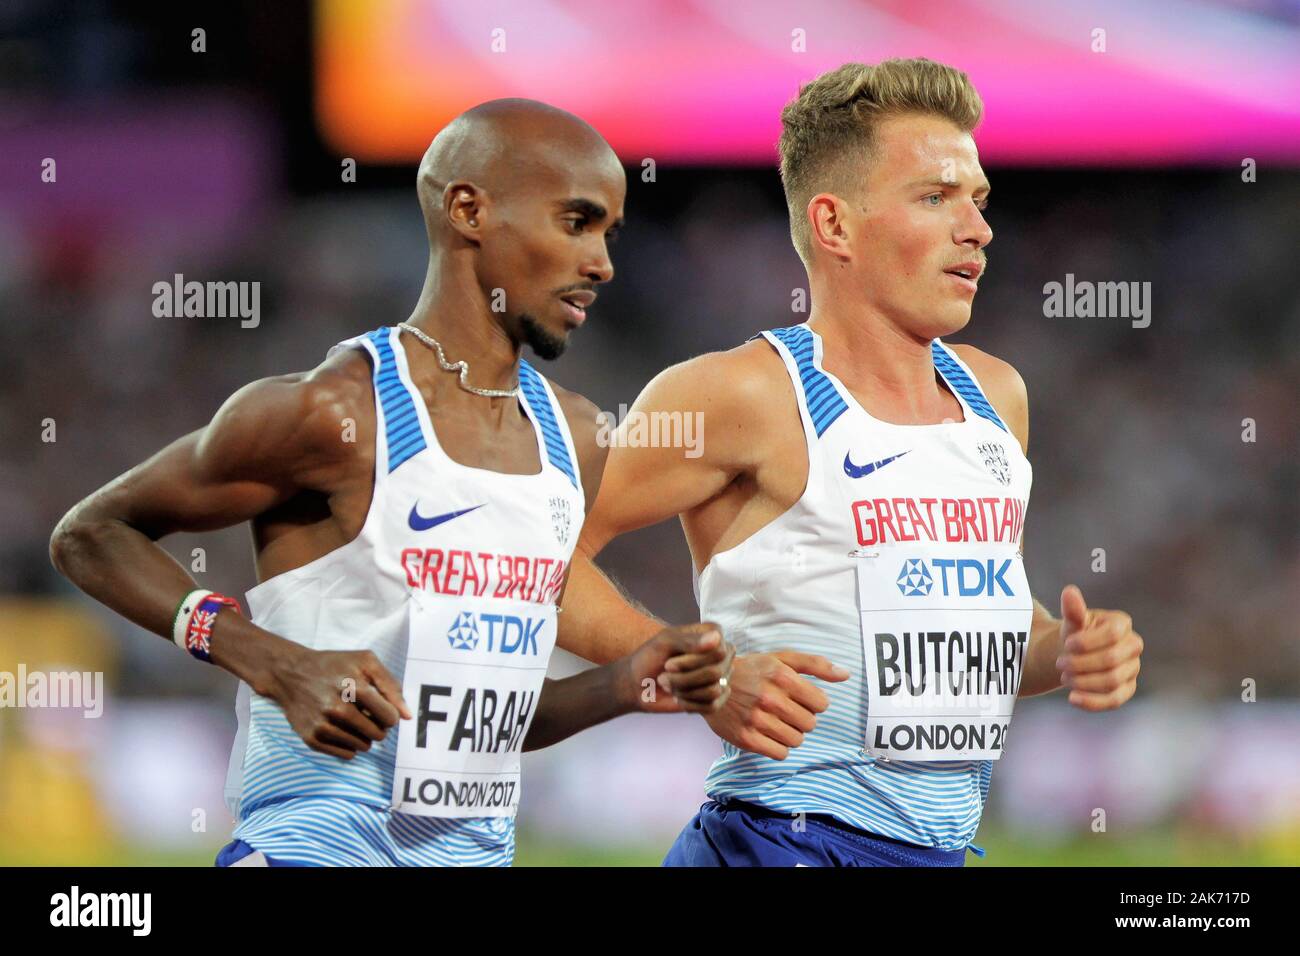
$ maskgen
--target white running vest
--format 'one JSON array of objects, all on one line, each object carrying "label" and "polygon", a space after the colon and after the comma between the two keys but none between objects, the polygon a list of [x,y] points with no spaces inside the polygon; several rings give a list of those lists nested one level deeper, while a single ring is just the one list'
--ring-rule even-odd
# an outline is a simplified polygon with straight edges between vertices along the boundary
[{"label": "white running vest", "polygon": [[[425,403],[413,384],[398,329],[386,326],[333,347],[364,349],[372,364],[377,421],[373,496],[362,530],[354,540],[310,563],[262,582],[246,594],[252,620],[267,630],[314,649],[373,651],[400,683],[406,666],[408,626],[413,604],[437,606],[456,623],[433,635],[451,685],[490,678],[495,668],[545,669],[555,634],[539,642],[519,608],[551,616],[584,518],[585,504],[572,439],[563,413],[547,381],[526,362],[520,361],[521,402],[535,429],[542,465],[537,475],[511,475],[460,465],[440,448]],[[275,703],[240,684],[237,700],[239,723],[226,786],[226,803],[239,818],[234,834],[271,858],[321,865],[508,865],[513,858],[514,822],[510,807],[479,816],[466,816],[464,803],[481,797],[474,785],[436,790],[449,812],[439,817],[392,811],[398,731],[348,761],[308,749]],[[526,723],[536,711],[536,699],[489,710],[463,687],[433,690],[434,717],[424,725],[430,735],[463,730],[459,748],[518,753]],[[407,690],[405,699],[418,718],[399,722],[401,735],[416,734],[420,705]],[[472,663],[472,678],[461,679],[460,658]]]},{"label": "white running vest", "polygon": [[[978,827],[989,786],[993,760],[961,757],[1001,749],[1020,676],[1032,605],[1018,550],[1032,479],[1030,464],[963,362],[937,338],[932,344],[933,365],[961,404],[964,421],[909,427],[872,419],[839,380],[822,367],[822,339],[805,324],[761,333],[782,357],[796,392],[809,460],[806,490],[793,507],[736,547],[714,556],[695,581],[702,619],[718,622],[741,654],[790,649],[822,655],[853,672],[844,683],[815,681],[831,700],[813,732],[781,762],[725,744],[705,783],[710,798],[743,800],[786,813],[826,813],[851,826],[911,843],[951,850],[968,846]],[[1002,709],[981,714],[948,700],[946,709],[910,720],[908,689],[940,676],[967,690],[985,689]],[[863,568],[874,569],[869,595],[859,608],[859,580]],[[935,754],[924,747],[950,748],[938,759],[906,759],[907,753]]]}]

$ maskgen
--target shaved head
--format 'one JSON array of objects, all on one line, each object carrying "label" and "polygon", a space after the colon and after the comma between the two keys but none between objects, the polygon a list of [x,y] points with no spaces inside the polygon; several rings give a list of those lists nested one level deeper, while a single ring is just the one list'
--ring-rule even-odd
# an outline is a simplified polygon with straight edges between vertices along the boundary
[{"label": "shaved head", "polygon": [[530,345],[541,358],[555,358],[563,351],[570,333],[584,322],[597,285],[614,275],[607,247],[622,224],[627,181],[620,160],[600,134],[582,119],[555,107],[528,99],[499,99],[480,104],[457,117],[436,135],[423,157],[417,175],[417,191],[430,245],[431,271],[440,286],[450,282],[481,306],[512,340]]},{"label": "shaved head", "polygon": [[437,134],[424,154],[418,171],[417,192],[432,241],[436,235],[434,227],[443,213],[444,192],[449,183],[466,179],[499,199],[508,199],[512,188],[528,188],[539,180],[553,179],[581,159],[622,169],[616,155],[600,134],[584,120],[566,111],[538,101],[519,98],[505,98],[485,102],[459,115]]}]

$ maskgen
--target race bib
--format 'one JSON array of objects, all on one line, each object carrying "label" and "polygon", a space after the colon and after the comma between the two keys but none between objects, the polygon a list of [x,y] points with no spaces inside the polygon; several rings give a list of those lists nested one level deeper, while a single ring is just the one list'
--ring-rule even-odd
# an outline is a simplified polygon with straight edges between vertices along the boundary
[{"label": "race bib", "polygon": [[999,549],[997,557],[989,557],[989,545],[916,544],[863,549],[855,554],[858,598],[863,636],[868,713],[866,749],[872,756],[907,760],[952,761],[999,758],[1004,747],[1028,646],[1033,604],[1019,553]]},{"label": "race bib", "polygon": [[395,811],[435,817],[511,817],[518,808],[520,755],[531,721],[535,716],[556,634],[556,606],[509,600],[415,594],[410,604],[408,649],[403,685],[403,695],[415,713],[414,719],[400,722],[392,797]]}]

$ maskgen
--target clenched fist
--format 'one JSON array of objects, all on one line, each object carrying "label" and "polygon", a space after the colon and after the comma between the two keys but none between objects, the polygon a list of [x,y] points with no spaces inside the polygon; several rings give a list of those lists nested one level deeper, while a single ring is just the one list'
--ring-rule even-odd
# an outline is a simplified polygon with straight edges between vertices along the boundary
[{"label": "clenched fist", "polygon": [[705,622],[665,628],[639,648],[631,658],[631,669],[641,688],[637,698],[639,710],[656,713],[687,712],[714,713],[726,703],[730,693],[730,681],[734,649],[723,637],[720,628],[715,624]]},{"label": "clenched fist", "polygon": [[413,716],[403,699],[400,685],[372,651],[320,651],[295,645],[277,665],[269,696],[278,703],[295,731],[311,749],[347,760],[352,759],[358,751],[365,752],[401,719]]},{"label": "clenched fist", "polygon": [[1119,708],[1134,695],[1144,641],[1133,629],[1130,616],[1121,610],[1088,609],[1078,586],[1070,585],[1061,591],[1061,620],[1062,653],[1056,662],[1063,684],[1069,688],[1069,703],[1086,711],[1103,711]]}]

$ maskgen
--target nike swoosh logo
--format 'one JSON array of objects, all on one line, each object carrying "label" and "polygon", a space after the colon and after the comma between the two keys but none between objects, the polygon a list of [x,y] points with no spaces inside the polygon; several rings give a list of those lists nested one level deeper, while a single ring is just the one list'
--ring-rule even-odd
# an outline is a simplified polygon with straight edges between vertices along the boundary
[{"label": "nike swoosh logo", "polygon": [[910,452],[905,452],[874,462],[859,466],[852,463],[848,451],[846,454],[843,465],[845,474],[851,478],[859,478],[864,477],[900,458]]},{"label": "nike swoosh logo", "polygon": [[476,510],[485,505],[480,505],[427,518],[422,516],[418,512],[418,502],[412,508],[408,520],[409,525],[412,530],[419,531],[427,530],[458,517]]}]

